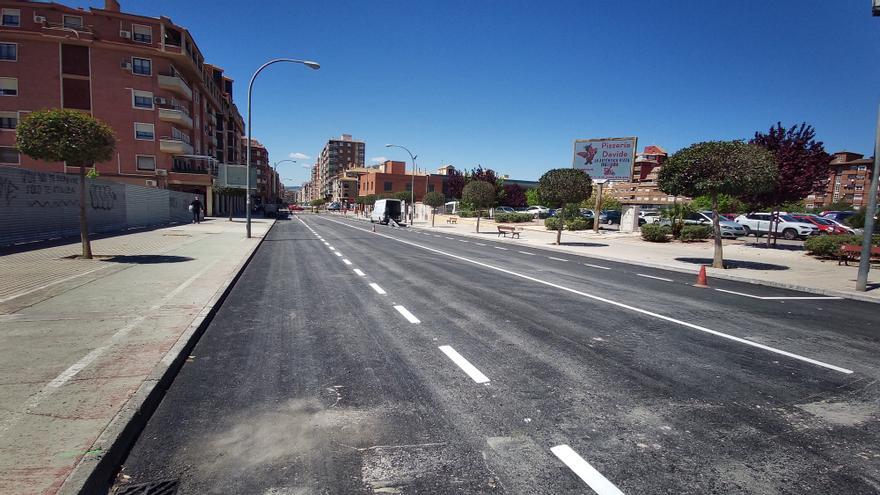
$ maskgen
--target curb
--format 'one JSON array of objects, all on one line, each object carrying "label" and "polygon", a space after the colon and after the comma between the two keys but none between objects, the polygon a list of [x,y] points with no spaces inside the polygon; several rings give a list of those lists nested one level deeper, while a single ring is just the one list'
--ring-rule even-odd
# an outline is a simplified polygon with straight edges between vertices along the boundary
[{"label": "curb", "polygon": [[251,251],[239,264],[223,285],[205,305],[172,347],[154,367],[150,374],[108,424],[89,449],[99,453],[84,456],[73,469],[58,491],[57,495],[90,495],[107,493],[112,485],[112,479],[118,467],[124,460],[163,398],[188,356],[199,340],[228,295],[275,225],[275,221]]}]

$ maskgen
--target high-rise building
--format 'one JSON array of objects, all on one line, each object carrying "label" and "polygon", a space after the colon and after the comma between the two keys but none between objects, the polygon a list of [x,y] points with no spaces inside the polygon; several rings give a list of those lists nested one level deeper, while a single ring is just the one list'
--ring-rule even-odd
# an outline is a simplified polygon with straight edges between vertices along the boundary
[{"label": "high-rise building", "polygon": [[332,197],[333,179],[345,170],[355,167],[360,167],[364,166],[365,148],[365,143],[353,140],[351,135],[343,134],[340,139],[330,139],[324,147],[319,158],[317,166],[317,178],[320,185],[319,197],[326,198]]},{"label": "high-rise building", "polygon": [[[219,163],[238,163],[243,122],[232,100],[232,80],[223,76],[222,70],[207,63],[189,32],[166,17],[150,17],[123,13],[117,0],[105,0],[104,8],[77,9],[56,3],[27,0],[0,0],[0,66],[0,128],[14,130],[20,118],[32,111],[47,108],[61,108],[85,111],[111,126],[117,137],[116,151],[112,160],[94,165],[102,179],[204,194],[210,214],[218,197],[211,193]],[[0,164],[53,172],[78,173],[78,168],[61,163],[42,162],[20,155],[14,147],[15,132],[0,132]]]}]

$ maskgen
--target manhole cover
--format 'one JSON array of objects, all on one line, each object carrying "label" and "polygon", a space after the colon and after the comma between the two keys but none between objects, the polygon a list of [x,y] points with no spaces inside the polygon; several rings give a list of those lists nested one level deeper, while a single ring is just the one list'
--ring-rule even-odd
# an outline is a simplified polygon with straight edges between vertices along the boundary
[{"label": "manhole cover", "polygon": [[114,493],[116,495],[172,495],[176,494],[178,487],[178,480],[166,480],[160,481],[119,486]]}]

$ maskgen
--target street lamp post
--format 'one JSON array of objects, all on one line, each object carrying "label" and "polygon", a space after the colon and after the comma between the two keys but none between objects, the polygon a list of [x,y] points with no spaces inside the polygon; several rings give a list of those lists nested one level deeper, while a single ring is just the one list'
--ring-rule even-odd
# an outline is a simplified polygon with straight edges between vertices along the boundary
[{"label": "street lamp post", "polygon": [[275,181],[273,184],[273,191],[275,196],[276,204],[278,201],[278,196],[277,185],[281,180],[277,172],[277,166],[281,163],[288,162],[297,163],[296,160],[290,159],[284,159],[274,163],[273,168],[274,173],[275,177]]},{"label": "street lamp post", "polygon": [[867,281],[870,268],[870,255],[875,223],[874,216],[877,211],[877,205],[878,185],[880,185],[880,113],[878,113],[878,120],[876,129],[873,171],[868,200],[868,204],[865,208],[865,212],[864,231],[858,272],[857,277],[856,290],[862,292],[867,291]]},{"label": "street lamp post", "polygon": [[270,65],[281,62],[295,63],[302,64],[314,70],[318,70],[321,66],[317,62],[286,58],[277,58],[269,61],[265,63],[256,70],[249,82],[248,88],[247,105],[247,141],[246,164],[246,234],[247,238],[251,238],[251,206],[250,187],[251,147],[252,125],[251,112],[252,92],[254,81],[261,71]]},{"label": "street lamp post", "polygon": [[411,206],[410,221],[410,225],[412,225],[414,217],[414,184],[416,161],[417,155],[413,155],[411,151],[407,148],[403,146],[394,144],[386,144],[385,147],[388,148],[393,147],[400,148],[404,150],[410,155],[412,163],[411,195]]}]

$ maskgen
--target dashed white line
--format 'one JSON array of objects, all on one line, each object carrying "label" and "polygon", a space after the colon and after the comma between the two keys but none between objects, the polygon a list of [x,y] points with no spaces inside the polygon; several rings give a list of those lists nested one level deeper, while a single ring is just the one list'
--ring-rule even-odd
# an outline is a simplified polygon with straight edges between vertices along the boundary
[{"label": "dashed white line", "polygon": [[451,240],[452,240],[455,238],[446,236],[445,238]]},{"label": "dashed white line", "polygon": [[361,277],[365,276],[365,273],[361,270],[356,268],[352,270],[354,271],[354,273]]},{"label": "dashed white line", "polygon": [[351,261],[347,259],[345,259],[341,260],[347,265],[352,265],[352,262]]},{"label": "dashed white line", "polygon": [[830,296],[758,296],[750,294],[716,288],[715,290],[718,291],[751,298],[763,300],[839,300],[843,299],[842,297]]},{"label": "dashed white line", "polygon": [[494,246],[495,249],[504,250],[508,250],[508,248],[496,246]]},{"label": "dashed white line", "polygon": [[451,346],[445,345],[438,348],[466,373],[471,378],[477,383],[486,383],[490,381],[488,377],[481,372],[454,349]]},{"label": "dashed white line", "polygon": [[434,235],[434,237],[439,238],[442,236],[436,235]]},{"label": "dashed white line", "polygon": [[530,255],[534,256],[536,254],[534,253],[523,251],[516,251],[522,254]]},{"label": "dashed white line", "polygon": [[339,257],[342,257],[343,256],[341,252],[335,251],[334,254]]},{"label": "dashed white line", "polygon": [[475,243],[476,245],[481,246],[486,246],[486,244],[482,243]]},{"label": "dashed white line", "polygon": [[394,308],[411,323],[416,324],[420,323],[420,320],[416,317],[402,305],[395,305]]},{"label": "dashed white line", "polygon": [[335,251],[336,249],[333,247],[328,245],[328,247],[331,251]]},{"label": "dashed white line", "polygon": [[612,268],[603,266],[588,263],[584,263],[584,265],[589,267],[606,270],[610,270]]},{"label": "dashed white line", "polygon": [[551,448],[551,452],[555,455],[593,490],[598,495],[624,495],[619,489],[572,449],[567,445],[561,445]]},{"label": "dashed white line", "polygon": [[370,283],[369,285],[379,294],[383,295],[386,294],[386,291],[379,286],[378,284],[374,283]]},{"label": "dashed white line", "polygon": [[669,282],[674,282],[674,280],[666,278],[655,276],[638,273],[636,275],[645,278],[647,278],[664,281]]},{"label": "dashed white line", "polygon": [[459,240],[460,242],[464,242],[465,243],[469,242],[468,240],[460,239]]},{"label": "dashed white line", "polygon": [[569,260],[556,257],[548,256],[548,259],[565,262],[569,261]]}]

